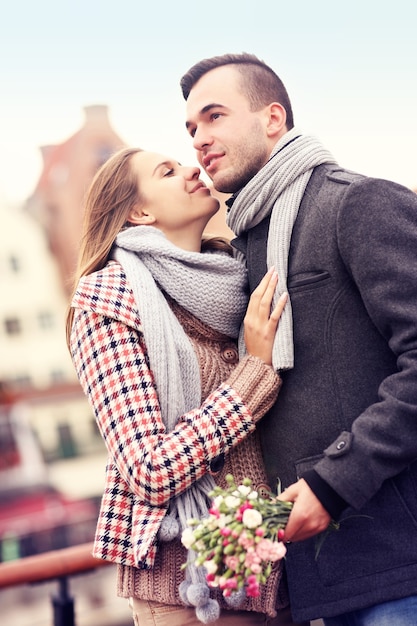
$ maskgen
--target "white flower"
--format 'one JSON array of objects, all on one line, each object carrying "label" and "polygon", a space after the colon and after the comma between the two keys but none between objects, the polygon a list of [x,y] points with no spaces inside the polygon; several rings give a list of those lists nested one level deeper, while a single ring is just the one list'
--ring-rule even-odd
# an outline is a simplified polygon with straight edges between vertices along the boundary
[{"label": "white flower", "polygon": [[247,499],[250,500],[254,500],[258,499],[258,492],[256,491],[252,491],[248,494]]},{"label": "white flower", "polygon": [[254,509],[246,509],[243,514],[242,519],[243,524],[248,528],[252,529],[257,527],[261,525],[263,520],[262,516],[260,512]]},{"label": "white flower", "polygon": [[214,574],[217,572],[218,566],[214,560],[208,560],[203,563],[203,564],[208,574]]},{"label": "white flower", "polygon": [[222,495],[219,495],[214,498],[213,503],[214,508],[219,509],[224,499]]},{"label": "white flower", "polygon": [[201,539],[195,543],[194,548],[196,552],[203,552],[206,548],[206,546],[203,540]]},{"label": "white flower", "polygon": [[228,495],[224,500],[224,502],[228,509],[236,509],[240,506],[241,502],[242,501],[238,498],[232,495]]},{"label": "white flower", "polygon": [[195,539],[193,531],[191,528],[185,528],[182,533],[181,537],[181,541],[183,545],[184,545],[186,549],[190,549],[191,547],[194,543]]},{"label": "white flower", "polygon": [[209,517],[204,520],[204,527],[212,531],[216,530],[217,527],[218,529],[218,518],[215,516],[210,515]]},{"label": "white flower", "polygon": [[251,486],[241,485],[238,487],[238,491],[245,497],[249,495],[251,491]]},{"label": "white flower", "polygon": [[229,515],[221,514],[216,520],[216,526],[221,529],[222,528],[223,528],[228,524],[229,524],[232,519],[233,518]]}]

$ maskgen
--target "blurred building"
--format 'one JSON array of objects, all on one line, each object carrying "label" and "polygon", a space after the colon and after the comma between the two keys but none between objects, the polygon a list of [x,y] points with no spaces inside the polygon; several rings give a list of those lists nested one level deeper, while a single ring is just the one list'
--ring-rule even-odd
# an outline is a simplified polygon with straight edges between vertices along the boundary
[{"label": "blurred building", "polygon": [[67,302],[61,283],[55,260],[50,251],[43,230],[35,220],[23,212],[0,206],[0,281],[3,295],[0,301],[0,380],[12,390],[17,391],[31,388],[44,389],[56,384],[72,383],[76,381],[74,370],[65,342],[64,324]]},{"label": "blurred building", "polygon": [[48,470],[35,434],[30,423],[30,410],[23,402],[3,403],[0,395],[0,562],[86,542],[92,540],[97,516],[97,503],[92,499],[72,497],[53,485],[49,479]]},{"label": "blurred building", "polygon": [[102,492],[106,452],[89,405],[78,382],[65,341],[65,320],[67,302],[55,259],[52,254],[42,227],[26,212],[0,206],[0,283],[4,292],[0,302],[0,560],[92,539],[96,520],[97,502]]},{"label": "blurred building", "polygon": [[61,144],[41,147],[43,159],[43,170],[34,192],[27,202],[27,209],[43,227],[46,233],[50,248],[56,258],[62,282],[67,293],[70,289],[72,276],[75,269],[83,216],[83,202],[86,191],[97,169],[111,154],[125,145],[123,141],[112,128],[108,116],[108,107],[104,105],[92,105],[84,108],[85,120],[81,129]]}]

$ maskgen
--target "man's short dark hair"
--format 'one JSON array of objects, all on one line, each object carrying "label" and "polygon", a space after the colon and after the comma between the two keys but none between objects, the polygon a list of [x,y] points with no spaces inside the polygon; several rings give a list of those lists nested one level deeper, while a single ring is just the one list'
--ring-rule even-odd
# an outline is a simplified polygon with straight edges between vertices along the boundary
[{"label": "man's short dark hair", "polygon": [[187,100],[191,90],[201,77],[208,72],[218,67],[229,65],[234,65],[241,76],[241,83],[242,91],[249,101],[251,110],[256,111],[273,102],[278,102],[285,108],[287,116],[286,124],[289,131],[294,125],[292,107],[287,91],[282,81],[268,65],[253,54],[243,53],[239,54],[226,54],[205,59],[192,66],[181,79],[180,84],[184,98]]}]

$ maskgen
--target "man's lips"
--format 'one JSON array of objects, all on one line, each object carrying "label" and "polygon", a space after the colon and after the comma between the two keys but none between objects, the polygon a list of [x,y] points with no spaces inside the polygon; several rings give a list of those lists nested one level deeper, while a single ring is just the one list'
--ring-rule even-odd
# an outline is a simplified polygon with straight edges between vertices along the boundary
[{"label": "man's lips", "polygon": [[215,165],[220,158],[224,156],[224,153],[209,153],[203,157],[202,160],[203,165],[206,171],[210,171]]}]

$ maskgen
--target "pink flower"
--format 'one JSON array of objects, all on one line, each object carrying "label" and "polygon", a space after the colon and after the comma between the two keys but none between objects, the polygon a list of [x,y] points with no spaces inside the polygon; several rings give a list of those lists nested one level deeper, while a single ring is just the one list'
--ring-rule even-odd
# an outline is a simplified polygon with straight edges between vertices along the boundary
[{"label": "pink flower", "polygon": [[260,565],[261,559],[255,551],[254,547],[250,547],[247,552],[244,563],[245,567],[251,570],[255,574],[260,573],[262,569]]},{"label": "pink flower", "polygon": [[269,558],[271,561],[277,561],[281,559],[286,555],[287,549],[284,543],[280,542],[273,542],[270,555]]},{"label": "pink flower", "polygon": [[286,546],[281,542],[274,542],[269,539],[262,539],[256,546],[256,552],[260,558],[264,561],[271,561],[275,562],[281,559],[285,556],[286,552]]},{"label": "pink flower", "polygon": [[251,585],[247,586],[246,591],[246,595],[249,597],[258,597],[260,594],[259,584],[255,584],[257,585]]},{"label": "pink flower", "polygon": [[246,582],[247,585],[246,590],[246,595],[249,597],[258,597],[260,593],[259,584],[259,583],[255,575],[252,574],[247,577]]},{"label": "pink flower", "polygon": [[233,577],[229,579],[228,579],[225,585],[225,588],[228,589],[237,589],[238,586],[237,579]]},{"label": "pink flower", "polygon": [[254,544],[254,538],[248,534],[245,530],[243,530],[239,537],[238,542],[238,544],[244,548],[246,550]]},{"label": "pink flower", "polygon": [[237,556],[233,555],[225,557],[224,562],[226,566],[227,567],[231,570],[236,572],[238,570],[239,566],[239,560]]}]

